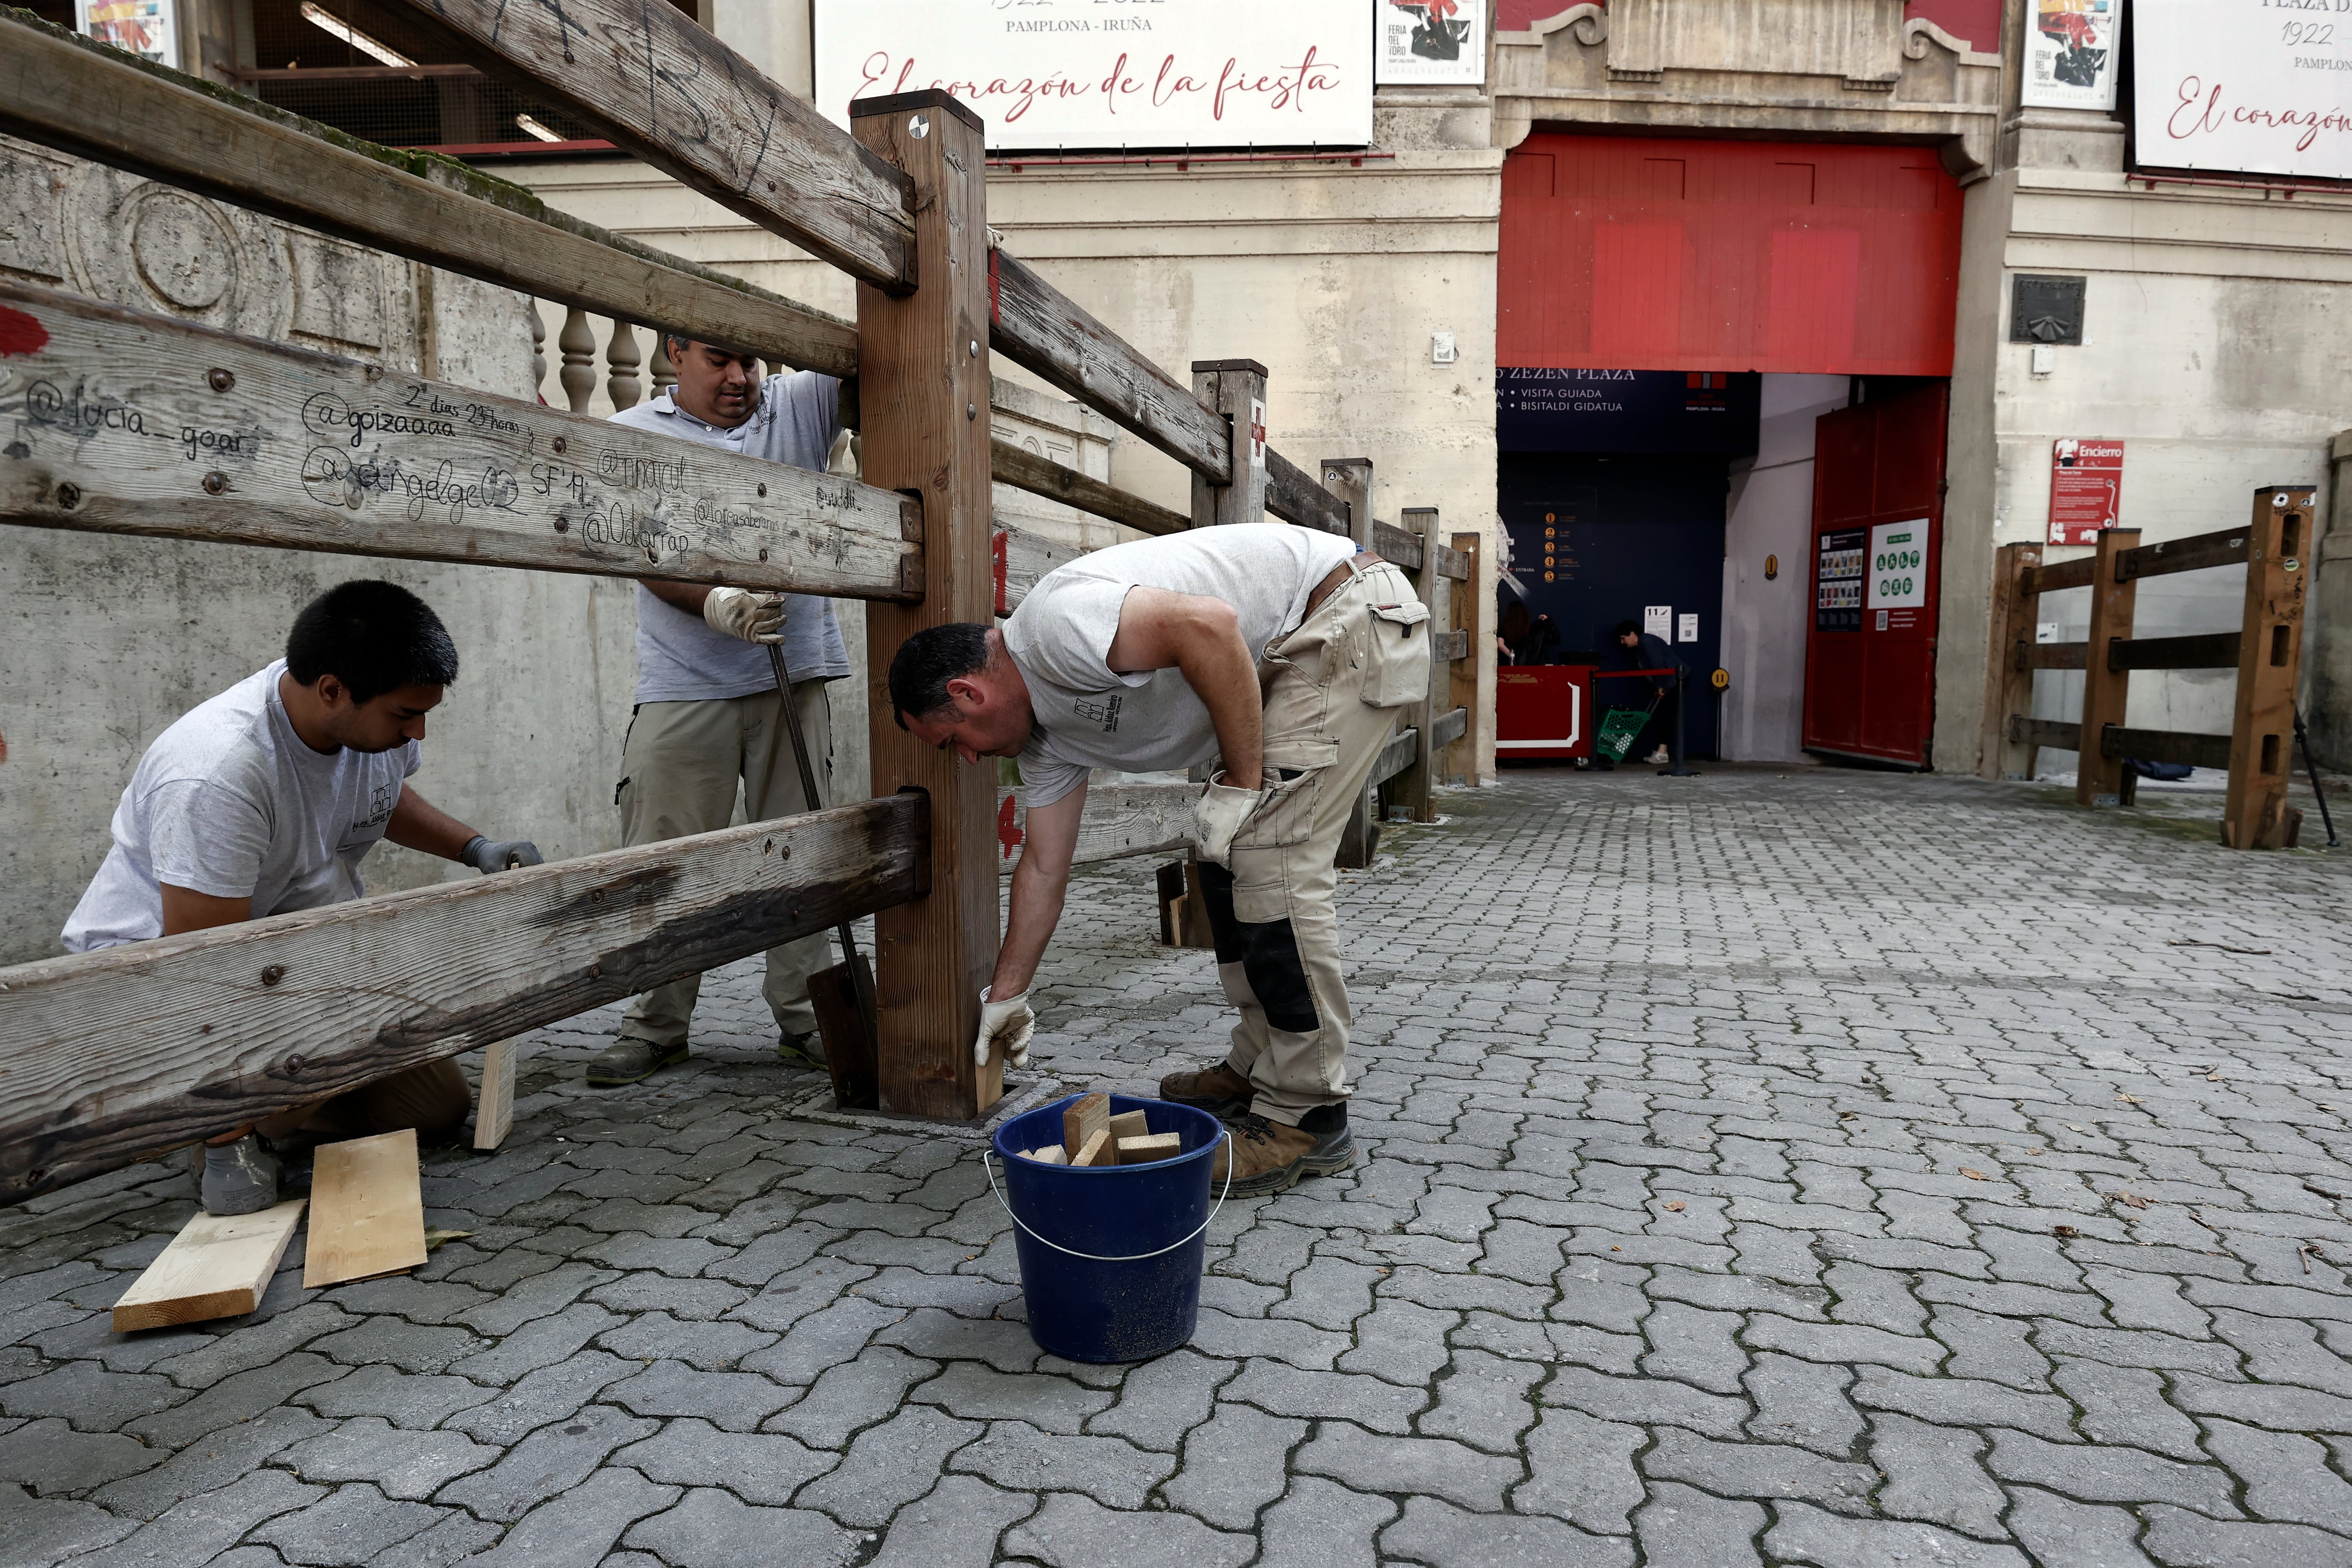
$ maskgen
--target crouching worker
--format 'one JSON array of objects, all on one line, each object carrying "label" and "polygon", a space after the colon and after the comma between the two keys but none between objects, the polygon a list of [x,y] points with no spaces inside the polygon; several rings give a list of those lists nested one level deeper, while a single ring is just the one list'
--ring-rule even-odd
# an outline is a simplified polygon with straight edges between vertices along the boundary
[{"label": "crouching worker", "polygon": [[887,680],[898,723],[920,740],[965,757],[1017,756],[1027,789],[1027,834],[974,1053],[983,1062],[999,1045],[1018,1066],[1034,1024],[1024,994],[1062,910],[1091,767],[1151,772],[1222,762],[1197,804],[1195,831],[1221,981],[1239,1016],[1222,1063],[1162,1079],[1161,1097],[1213,1111],[1232,1127],[1214,1177],[1237,1194],[1274,1192],[1353,1163],[1346,1052],[1352,1020],[1341,977],[1334,900],[1337,845],[1400,706],[1423,698],[1431,674],[1427,612],[1399,571],[1345,538],[1277,523],[1225,526],[1108,548],[1055,569],[1038,582],[1001,631],[957,623],[918,632],[895,655]]},{"label": "crouching worker", "polygon": [[[282,658],[183,715],[149,746],[111,818],[111,847],[61,933],[68,951],[83,952],[355,900],[364,895],[359,863],[380,838],[488,871],[542,860],[529,841],[491,841],[433,806],[404,783],[418,767],[426,716],[457,676],[457,655],[444,625],[420,599],[391,583],[357,580],[327,591],[299,614]],[[301,1146],[412,1128],[425,1140],[452,1133],[468,1115],[471,1092],[455,1062],[444,1059],[404,1070],[217,1137],[205,1146],[201,1190],[205,1210],[216,1215],[252,1213],[277,1202],[279,1162],[265,1140]]]}]

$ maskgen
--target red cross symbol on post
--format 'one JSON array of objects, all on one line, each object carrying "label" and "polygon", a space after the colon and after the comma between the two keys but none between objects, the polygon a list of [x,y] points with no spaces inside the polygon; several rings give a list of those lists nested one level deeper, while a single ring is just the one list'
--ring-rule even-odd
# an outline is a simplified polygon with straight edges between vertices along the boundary
[{"label": "red cross symbol on post", "polygon": [[1266,438],[1265,406],[1262,401],[1252,399],[1249,426],[1250,448],[1250,461],[1254,466],[1263,464]]}]

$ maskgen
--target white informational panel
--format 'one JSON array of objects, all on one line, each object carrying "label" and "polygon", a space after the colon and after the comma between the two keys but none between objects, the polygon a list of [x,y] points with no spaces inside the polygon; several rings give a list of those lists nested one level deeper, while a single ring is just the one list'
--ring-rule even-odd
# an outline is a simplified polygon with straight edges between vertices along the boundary
[{"label": "white informational panel", "polygon": [[2132,19],[2136,79],[2134,114],[2135,157],[2140,165],[2340,179],[2352,178],[2352,8],[2332,0],[2166,0],[2135,7]]},{"label": "white informational panel", "polygon": [[2119,36],[2124,0],[2029,0],[2021,90],[2025,106],[2109,110],[2116,107]]},{"label": "white informational panel", "polygon": [[1489,0],[1375,0],[1375,72],[1377,83],[1402,85],[1476,85],[1484,83]]},{"label": "white informational panel", "polygon": [[1926,554],[1930,524],[1924,517],[1911,521],[1875,525],[1871,531],[1866,608],[1918,608],[1926,604],[1927,584]]},{"label": "white informational panel", "polygon": [[175,0],[76,0],[77,31],[166,68],[178,68],[180,63]]},{"label": "white informational panel", "polygon": [[1371,141],[1372,32],[1361,0],[814,0],[817,106],[845,127],[852,100],[932,89],[950,91],[982,117],[991,151],[1138,148],[1361,147]]}]

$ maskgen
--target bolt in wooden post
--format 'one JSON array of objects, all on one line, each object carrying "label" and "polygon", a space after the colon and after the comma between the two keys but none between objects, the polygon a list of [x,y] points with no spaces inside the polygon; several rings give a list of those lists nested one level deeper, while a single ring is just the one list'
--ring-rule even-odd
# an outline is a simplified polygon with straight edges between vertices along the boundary
[{"label": "bolt in wooden post", "polygon": [[[1370,458],[1323,459],[1320,469],[1324,487],[1348,503],[1350,514],[1350,534],[1360,550],[1370,550],[1371,538],[1373,464]],[[1377,783],[1368,783],[1352,806],[1334,862],[1340,868],[1368,868],[1377,855],[1381,826],[1380,787]]]},{"label": "bolt in wooden post", "polygon": [[940,90],[859,100],[851,106],[854,138],[913,178],[918,289],[897,298],[865,281],[856,286],[864,478],[872,486],[919,492],[924,502],[923,601],[917,606],[870,601],[866,609],[872,780],[877,795],[918,786],[930,795],[931,891],[925,897],[877,916],[879,1100],[886,1110],[922,1116],[969,1120],[1002,1096],[1002,1058],[976,1069],[971,1055],[980,1002],[998,946],[994,760],[974,766],[919,743],[895,725],[885,674],[902,640],[919,629],[953,621],[992,625],[989,309],[982,122],[971,110]]},{"label": "bolt in wooden post", "polygon": [[2117,582],[2116,558],[2140,542],[2139,530],[2117,528],[2100,532],[2091,590],[2092,603],[2085,656],[2084,684],[2079,742],[2076,800],[2083,805],[2117,805],[2125,797],[2123,760],[2104,757],[2101,739],[2105,725],[2126,725],[2129,671],[2110,668],[2110,643],[2131,637],[2137,581]]},{"label": "bolt in wooden post", "polygon": [[1449,580],[1452,627],[1466,634],[1465,656],[1451,664],[1450,696],[1441,711],[1457,707],[1468,710],[1469,722],[1461,737],[1451,747],[1440,777],[1471,783],[1476,782],[1478,716],[1480,711],[1479,675],[1493,598],[1482,574],[1481,536],[1475,532],[1454,532],[1449,540],[1453,548],[1466,558],[1470,570],[1467,579],[1455,584]]},{"label": "bolt in wooden post", "polygon": [[1194,361],[1192,367],[1194,390],[1202,402],[1227,416],[1231,431],[1231,479],[1226,485],[1215,485],[1195,472],[1192,480],[1193,526],[1265,521],[1266,448],[1265,422],[1266,367],[1252,360]]},{"label": "bolt in wooden post", "polygon": [[2033,676],[2031,651],[2036,637],[2039,598],[2032,579],[2041,563],[2042,547],[2035,543],[2011,543],[1999,548],[1992,577],[1984,710],[1981,725],[1979,773],[1983,779],[2032,778],[2038,749],[2030,742],[2013,742],[2008,737],[2011,715],[2032,715]]},{"label": "bolt in wooden post", "polygon": [[2231,847],[2273,849],[2294,845],[2301,814],[2286,805],[2294,738],[2294,708],[2298,682],[2305,584],[2309,573],[2315,490],[2308,486],[2268,486],[2255,492],[2245,582],[2243,619],[2222,841]]},{"label": "bolt in wooden post", "polygon": [[[1409,807],[1416,823],[1435,821],[1433,784],[1438,775],[1436,752],[1430,740],[1434,718],[1451,709],[1451,689],[1444,668],[1433,665],[1429,689],[1422,702],[1404,710],[1419,732],[1420,743],[1413,763],[1391,781],[1389,799],[1394,805]],[[1417,572],[1408,572],[1421,601],[1431,609],[1424,633],[1449,626],[1447,596],[1450,582],[1438,571],[1437,550],[1444,542],[1436,508],[1406,508],[1401,516],[1402,528],[1423,541],[1423,565]]]}]

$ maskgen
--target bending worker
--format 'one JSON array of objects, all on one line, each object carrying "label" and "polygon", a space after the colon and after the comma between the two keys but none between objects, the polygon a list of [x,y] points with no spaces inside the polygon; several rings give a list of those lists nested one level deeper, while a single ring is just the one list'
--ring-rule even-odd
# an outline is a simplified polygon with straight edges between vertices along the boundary
[{"label": "bending worker", "polygon": [[[636,586],[637,683],[615,795],[627,847],[722,829],[731,822],[740,782],[747,820],[764,820],[819,808],[826,802],[804,800],[790,744],[780,733],[780,698],[767,644],[780,644],[821,798],[829,793],[831,735],[826,683],[850,673],[846,651],[830,605],[824,597],[642,581]],[[838,381],[813,371],[762,377],[755,356],[671,334],[665,338],[678,379],[667,393],[613,416],[614,422],[771,461],[822,471],[838,431]],[[585,1077],[591,1086],[624,1086],[686,1059],[701,976],[689,975],[636,996],[626,1010],[615,1041],[590,1062]],[[805,1067],[822,1060],[807,977],[829,963],[826,934],[818,933],[769,950],[763,994],[779,1029],[778,1055],[788,1064]]]},{"label": "bending worker", "polygon": [[1232,1125],[1216,1175],[1236,1194],[1270,1193],[1353,1163],[1346,1054],[1351,1018],[1341,976],[1333,897],[1338,841],[1400,705],[1421,700],[1431,679],[1427,614],[1399,571],[1344,538],[1277,523],[1225,526],[1109,547],[1065,564],[1041,578],[1001,631],[966,623],[928,628],[906,641],[887,677],[898,723],[920,740],[965,757],[1017,756],[1027,790],[1027,835],[975,1049],[982,1062],[1000,1045],[1018,1066],[1034,1025],[1024,995],[1063,905],[1091,767],[1151,772],[1220,762],[1196,807],[1198,851],[1222,984],[1240,1014],[1223,1062],[1162,1079],[1162,1097],[1213,1111]]},{"label": "bending worker", "polygon": [[[149,746],[111,817],[111,847],[62,931],[67,950],[83,952],[356,900],[365,894],[359,864],[380,838],[489,872],[542,862],[530,841],[492,841],[433,806],[404,782],[418,769],[426,715],[458,673],[455,644],[433,611],[408,591],[383,581],[352,581],[319,595],[295,618],[285,657],[181,716]],[[453,1134],[471,1110],[470,1089],[456,1062],[442,1058],[215,1137],[205,1148],[200,1195],[210,1215],[254,1213],[277,1202],[279,1160],[273,1151],[415,1128],[425,1140]]]}]

